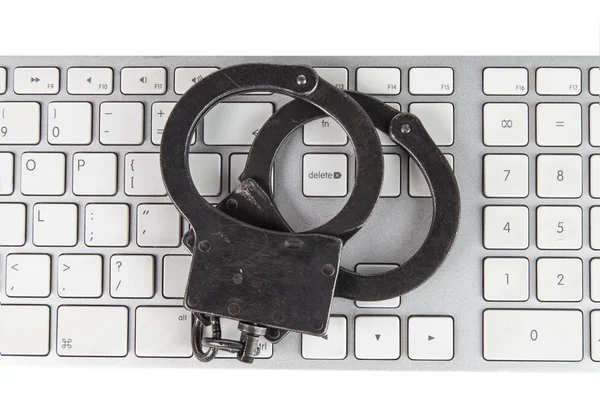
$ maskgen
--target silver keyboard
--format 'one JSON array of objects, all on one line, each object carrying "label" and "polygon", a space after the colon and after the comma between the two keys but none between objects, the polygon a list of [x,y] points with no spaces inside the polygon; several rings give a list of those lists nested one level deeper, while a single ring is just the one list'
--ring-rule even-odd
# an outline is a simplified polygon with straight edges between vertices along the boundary
[{"label": "silver keyboard", "polygon": [[[262,340],[258,360],[250,367],[230,359],[217,359],[211,367],[258,368],[441,370],[600,370],[600,57],[4,57],[0,61],[0,365],[37,364],[203,367],[191,356],[191,316],[181,305],[191,258],[180,243],[187,226],[166,196],[157,159],[164,125],[176,101],[189,87],[219,68],[245,62],[270,62],[313,65],[321,76],[338,87],[370,93],[397,108],[417,114],[452,165],[460,187],[463,213],[456,242],[443,266],[429,281],[404,297],[378,302],[357,302],[335,299],[327,337],[292,335],[276,346]],[[344,132],[330,117],[311,122],[285,142],[275,160],[272,187],[277,205],[294,230],[305,230],[327,221],[341,208],[354,182],[354,151]],[[382,272],[406,261],[423,243],[431,220],[431,198],[425,180],[406,153],[381,134],[386,169],[381,198],[366,226],[344,246],[342,266],[366,273]],[[229,99],[208,113],[191,146],[190,166],[197,189],[212,203],[219,203],[235,186],[256,130],[289,99],[277,94],[254,93]],[[237,338],[235,322],[223,321],[224,337]]]}]

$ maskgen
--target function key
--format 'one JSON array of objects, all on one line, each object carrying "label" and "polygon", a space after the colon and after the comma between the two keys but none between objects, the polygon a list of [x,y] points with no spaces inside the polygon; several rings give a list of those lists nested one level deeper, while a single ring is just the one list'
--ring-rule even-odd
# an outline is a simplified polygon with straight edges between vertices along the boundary
[{"label": "function key", "polygon": [[524,95],[528,93],[528,70],[525,68],[486,68],[483,72],[483,92],[487,95]]},{"label": "function key", "polygon": [[[596,67],[598,68],[594,68],[590,69],[589,78],[589,89],[591,94],[596,95],[600,95],[600,68]],[[1,85],[0,87],[0,94],[1,92]],[[0,86],[1,84],[1,79],[0,81]]]},{"label": "function key", "polygon": [[214,72],[218,71],[218,68],[206,68],[184,67],[180,67],[175,70],[175,94],[183,94],[191,87],[210,74]]},{"label": "function key", "polygon": [[346,68],[314,68],[318,75],[325,80],[333,85],[337,88],[341,90],[348,90],[348,72]]},{"label": "function key", "polygon": [[90,94],[107,95],[113,93],[113,70],[109,68],[93,67],[89,68],[85,67],[74,67],[68,69],[67,76],[67,89],[68,93],[77,95],[80,94]]},{"label": "function key", "polygon": [[0,68],[0,94],[4,94],[6,91],[6,69],[4,68]]},{"label": "function key", "polygon": [[578,68],[538,68],[536,72],[536,90],[539,95],[579,95],[581,92],[581,70]]},{"label": "function key", "polygon": [[149,68],[130,67],[121,69],[121,92],[124,94],[155,94],[157,95],[166,93],[167,83],[167,73],[165,68]]},{"label": "function key", "polygon": [[427,68],[411,68],[409,71],[409,90],[412,95],[449,95],[453,93],[453,69],[445,67],[431,67]]},{"label": "function key", "polygon": [[401,80],[401,72],[399,68],[359,68],[357,71],[357,90],[364,93],[378,95],[396,95],[400,93],[401,87],[400,78]]},{"label": "function key", "polygon": [[56,94],[59,92],[60,82],[60,72],[58,68],[52,67],[39,67],[31,68],[19,67],[14,70],[14,90],[16,94]]}]

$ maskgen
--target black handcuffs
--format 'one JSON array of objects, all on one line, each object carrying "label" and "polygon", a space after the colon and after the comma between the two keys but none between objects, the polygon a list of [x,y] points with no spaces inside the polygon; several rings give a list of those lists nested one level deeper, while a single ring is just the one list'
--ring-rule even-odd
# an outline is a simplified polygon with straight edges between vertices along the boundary
[{"label": "black handcuffs", "polygon": [[[206,320],[223,317],[239,320],[242,332],[250,326],[266,327],[268,340],[279,341],[288,330],[322,336],[326,331],[333,296],[362,301],[382,300],[402,295],[422,284],[437,270],[451,248],[458,229],[460,202],[458,186],[451,167],[415,115],[399,112],[370,96],[354,92],[343,92],[323,80],[310,67],[261,64],[245,64],[225,68],[206,77],[190,89],[177,103],[165,126],[161,145],[160,162],[164,183],[174,204],[192,227],[183,242],[193,255],[184,305],[196,315]],[[330,115],[346,130],[356,151],[356,180],[347,202],[335,217],[320,227],[304,233],[293,233],[280,215],[269,194],[270,170],[277,150],[289,134],[306,123]],[[398,268],[378,275],[362,275],[339,267],[342,245],[365,224],[378,200],[383,178],[383,155],[376,128],[389,133],[392,140],[406,150],[423,173],[432,193],[433,217],[427,238],[415,255]],[[246,166],[240,178],[241,184],[215,208],[198,194],[191,177],[188,161],[189,143],[198,122],[215,104],[227,96],[248,91],[273,91],[297,98],[278,110],[259,131],[250,151]],[[232,342],[230,347],[242,361],[251,362],[254,356],[251,350],[245,352]],[[227,350],[227,342],[213,336],[214,346]],[[242,333],[246,349],[257,339]]]}]

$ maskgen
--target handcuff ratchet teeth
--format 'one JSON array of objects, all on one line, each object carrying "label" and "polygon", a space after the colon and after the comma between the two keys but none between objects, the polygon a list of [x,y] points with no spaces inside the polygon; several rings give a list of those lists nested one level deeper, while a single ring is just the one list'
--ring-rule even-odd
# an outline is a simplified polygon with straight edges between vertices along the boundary
[{"label": "handcuff ratchet teeth", "polygon": [[[257,340],[262,336],[277,343],[290,331],[322,336],[326,333],[333,296],[359,300],[379,300],[403,294],[422,283],[435,272],[451,247],[458,227],[459,201],[457,184],[449,166],[416,117],[397,112],[370,96],[343,92],[323,80],[310,67],[261,64],[242,64],[223,69],[206,77],[190,89],[175,106],[165,126],[160,150],[160,166],[166,188],[174,204],[190,225],[190,231],[184,236],[183,244],[192,254],[192,263],[183,304],[194,316],[192,345],[197,358],[202,361],[211,361],[219,350],[234,352],[240,361],[251,363],[258,354]],[[331,116],[346,130],[356,151],[356,175],[355,184],[346,203],[335,217],[320,227],[304,233],[292,232],[269,195],[268,182],[272,161],[280,145],[295,128],[321,116]],[[432,191],[434,214],[429,234],[423,246],[406,264],[388,273],[370,276],[356,274],[340,267],[342,247],[366,222],[378,200],[383,178],[383,154],[375,127],[390,133],[391,138],[407,150],[421,168]],[[239,186],[216,207],[212,207],[197,191],[192,180],[188,160],[190,139],[200,119],[218,102],[228,96],[249,91],[272,91],[296,98],[276,112],[258,132]],[[240,342],[221,339],[219,318],[239,320]],[[204,327],[212,327],[212,337],[203,337]]]}]

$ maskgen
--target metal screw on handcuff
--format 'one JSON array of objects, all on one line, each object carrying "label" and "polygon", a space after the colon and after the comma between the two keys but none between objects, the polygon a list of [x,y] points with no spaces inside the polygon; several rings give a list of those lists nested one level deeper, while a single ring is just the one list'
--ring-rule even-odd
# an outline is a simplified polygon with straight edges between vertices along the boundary
[{"label": "metal screw on handcuff", "polygon": [[[251,363],[259,353],[258,341],[262,336],[274,343],[281,341],[289,331],[321,336],[326,334],[333,297],[371,301],[395,297],[419,286],[437,270],[451,247],[458,227],[460,205],[457,185],[449,166],[417,118],[410,114],[400,113],[374,98],[358,93],[341,91],[323,80],[310,67],[260,64],[244,64],[222,69],[199,82],[182,97],[173,110],[165,126],[161,148],[161,170],[166,188],[174,204],[190,224],[190,230],[184,235],[183,244],[193,255],[184,304],[193,314],[192,346],[196,357],[202,361],[211,361],[219,351],[233,352],[241,362]],[[307,122],[330,115],[346,130],[356,151],[356,174],[355,185],[345,205],[331,221],[308,232],[296,233],[291,230],[277,209],[270,195],[269,178],[272,161],[281,143],[297,128]],[[432,191],[433,217],[429,233],[421,249],[407,262],[394,270],[378,275],[361,275],[339,267],[342,247],[366,222],[378,200],[383,177],[383,156],[376,128],[389,133],[392,140],[404,148],[420,167]],[[189,140],[198,122],[217,102],[230,95],[259,90],[278,92],[296,98],[279,109],[260,129],[252,147],[239,186],[216,207],[212,207],[198,193],[191,178],[188,161]],[[239,321],[240,341],[221,339],[221,317]],[[212,327],[211,337],[204,337],[204,327]]]}]

